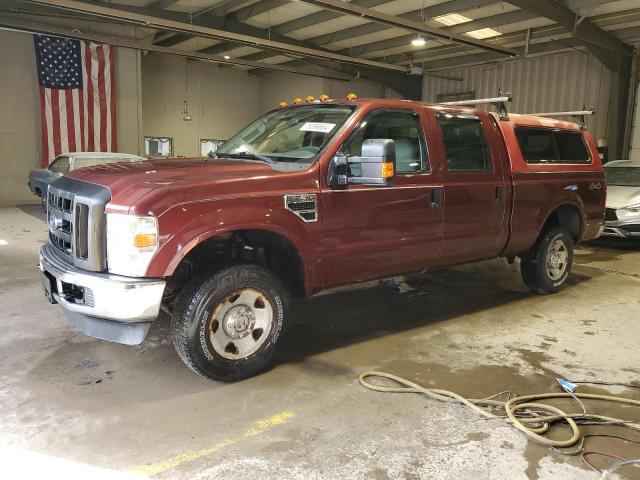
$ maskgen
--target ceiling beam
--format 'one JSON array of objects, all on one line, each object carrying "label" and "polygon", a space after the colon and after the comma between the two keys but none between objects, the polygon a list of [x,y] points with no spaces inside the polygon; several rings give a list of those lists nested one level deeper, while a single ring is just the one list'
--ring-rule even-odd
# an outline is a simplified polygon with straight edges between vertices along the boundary
[{"label": "ceiling beam", "polygon": [[[431,18],[451,13],[478,7],[494,2],[494,0],[450,0],[433,6],[427,7],[423,11],[420,9],[415,10],[399,15],[403,18],[417,21],[421,20],[423,13],[425,18]],[[356,37],[367,35],[392,28],[387,25],[374,22],[369,22],[364,24],[310,38],[305,40],[308,43],[318,45],[325,45],[331,43],[345,40]],[[253,60],[265,59],[275,55],[261,52],[241,57]],[[316,14],[312,14],[292,21],[290,23],[296,22],[311,17]],[[285,24],[274,27],[274,29],[281,33],[286,33],[279,29]],[[339,16],[343,16],[340,12],[326,11],[323,12],[331,13]]]},{"label": "ceiling beam", "polygon": [[146,7],[150,8],[165,9],[179,2],[179,0],[157,0]]},{"label": "ceiling beam", "polygon": [[192,52],[154,45],[150,45],[146,42],[129,38],[112,35],[81,31],[67,27],[39,22],[28,19],[23,15],[13,17],[7,13],[0,17],[0,29],[9,29],[17,31],[50,35],[109,44],[120,47],[144,51],[180,56],[188,58],[206,61],[222,65],[238,65],[255,69],[281,71],[286,73],[342,80],[352,80],[352,76],[326,69],[303,69],[236,59],[227,60],[223,58],[204,53]]},{"label": "ceiling beam", "polygon": [[147,28],[152,28],[168,30],[216,40],[227,40],[259,48],[268,48],[300,56],[327,60],[333,62],[345,63],[383,69],[404,72],[405,67],[343,55],[314,48],[305,47],[277,41],[231,32],[224,30],[171,20],[112,7],[81,2],[74,0],[21,0],[27,3],[50,7],[94,17],[100,17],[143,26]]},{"label": "ceiling beam", "polygon": [[[455,33],[462,33],[487,28],[493,28],[527,20],[538,17],[536,15],[524,10],[516,10],[510,12],[481,18],[473,21],[442,28],[443,31]],[[417,48],[411,46],[411,41],[415,35],[405,35],[372,43],[361,45],[347,49],[339,50],[339,52],[348,52],[355,56],[359,56],[376,52],[383,52],[384,50],[405,47],[407,53],[400,54],[405,58],[418,52]],[[396,58],[396,55],[386,56],[388,58]]]},{"label": "ceiling beam", "polygon": [[390,15],[371,9],[358,6],[338,0],[299,0],[301,1],[328,9],[364,18],[373,21],[395,27],[400,28],[438,38],[475,47],[509,56],[514,56],[518,54],[513,50],[493,45],[490,43],[457,34],[448,33],[439,28],[430,27],[422,22],[406,19],[399,16]]},{"label": "ceiling beam", "polygon": [[584,18],[578,23],[579,16],[571,10],[563,5],[555,1],[527,0],[508,0],[509,3],[518,7],[529,11],[543,17],[550,19],[566,28],[587,47],[596,46],[597,48],[591,52],[603,61],[602,49],[628,56],[632,56],[632,49],[614,36],[598,27],[588,20]]}]

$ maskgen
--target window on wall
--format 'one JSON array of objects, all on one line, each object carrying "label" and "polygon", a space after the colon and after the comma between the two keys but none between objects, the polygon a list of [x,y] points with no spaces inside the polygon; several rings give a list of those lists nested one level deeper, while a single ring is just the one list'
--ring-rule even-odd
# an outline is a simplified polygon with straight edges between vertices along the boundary
[{"label": "window on wall", "polygon": [[447,159],[448,170],[452,172],[483,172],[492,170],[492,164],[490,151],[486,142],[482,125],[480,118],[475,115],[461,114],[440,113],[437,117],[444,143]]},{"label": "window on wall", "polygon": [[589,152],[584,142],[580,132],[553,129],[549,128],[527,127],[517,127],[515,130],[517,140],[524,159],[528,163],[590,163],[591,160]]},{"label": "window on wall", "polygon": [[217,151],[218,147],[225,143],[226,140],[202,139],[200,141],[200,152],[201,156],[206,156]]},{"label": "window on wall", "polygon": [[169,137],[145,137],[145,155],[153,157],[167,157],[173,155],[173,139]]}]

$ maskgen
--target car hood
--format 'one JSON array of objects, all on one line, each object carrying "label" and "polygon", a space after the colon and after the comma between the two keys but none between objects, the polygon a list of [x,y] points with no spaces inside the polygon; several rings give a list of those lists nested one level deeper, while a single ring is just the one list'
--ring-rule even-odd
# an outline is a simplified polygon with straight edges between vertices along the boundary
[{"label": "car hood", "polygon": [[130,206],[138,199],[155,190],[162,188],[174,191],[178,190],[195,193],[205,187],[209,188],[216,187],[216,191],[223,192],[229,190],[229,184],[237,186],[246,182],[251,179],[261,179],[280,174],[262,162],[231,159],[202,157],[153,160],[107,164],[83,168],[72,172],[69,176],[80,180],[105,186],[111,191],[112,198],[110,204],[122,207]]},{"label": "car hood", "polygon": [[606,203],[608,208],[614,208],[616,209],[626,207],[632,205],[636,205],[640,204],[640,187],[607,185],[607,198]]}]

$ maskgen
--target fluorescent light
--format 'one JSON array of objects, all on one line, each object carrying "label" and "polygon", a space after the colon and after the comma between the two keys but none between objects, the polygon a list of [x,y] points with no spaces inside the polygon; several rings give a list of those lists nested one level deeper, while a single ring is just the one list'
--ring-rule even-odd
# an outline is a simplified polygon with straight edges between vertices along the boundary
[{"label": "fluorescent light", "polygon": [[465,23],[471,21],[471,19],[463,15],[455,13],[451,13],[453,14],[448,14],[439,16],[433,18],[433,20],[443,24],[449,26]]},{"label": "fluorescent light", "polygon": [[491,28],[484,28],[482,29],[466,32],[466,36],[467,35],[477,39],[483,39],[491,37],[495,37],[503,34],[498,31]]},{"label": "fluorescent light", "polygon": [[426,40],[420,36],[419,36],[415,38],[411,41],[412,46],[421,47],[425,45],[426,44]]}]

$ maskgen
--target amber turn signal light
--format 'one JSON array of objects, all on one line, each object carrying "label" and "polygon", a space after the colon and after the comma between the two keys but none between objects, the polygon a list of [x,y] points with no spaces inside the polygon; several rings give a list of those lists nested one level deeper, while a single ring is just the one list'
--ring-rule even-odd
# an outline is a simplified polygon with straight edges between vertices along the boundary
[{"label": "amber turn signal light", "polygon": [[151,233],[144,234],[142,233],[137,233],[134,238],[134,244],[136,248],[148,248],[156,246],[157,240],[156,235]]},{"label": "amber turn signal light", "polygon": [[381,168],[382,178],[389,179],[387,178],[392,178],[394,175],[394,164],[391,162],[386,162],[381,164]]}]

